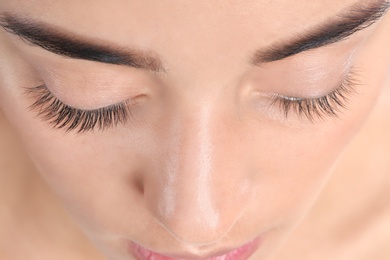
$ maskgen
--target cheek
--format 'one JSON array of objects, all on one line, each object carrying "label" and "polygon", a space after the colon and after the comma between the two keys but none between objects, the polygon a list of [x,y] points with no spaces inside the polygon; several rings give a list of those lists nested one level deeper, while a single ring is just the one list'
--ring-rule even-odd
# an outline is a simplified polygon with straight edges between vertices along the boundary
[{"label": "cheek", "polygon": [[[363,82],[357,88],[358,93],[351,97],[348,105],[339,118],[329,118],[324,121],[318,121],[314,124],[307,124],[303,127],[295,127],[288,125],[267,125],[259,123],[256,129],[247,132],[251,139],[247,143],[253,142],[252,147],[253,151],[252,168],[257,170],[255,182],[257,190],[250,215],[254,217],[251,223],[269,222],[273,219],[278,219],[292,225],[296,224],[313,203],[343,151],[365,121],[374,104],[381,84],[369,82]],[[367,72],[364,79],[368,79],[371,75]],[[266,207],[266,213],[258,217],[260,212],[264,212]]]}]

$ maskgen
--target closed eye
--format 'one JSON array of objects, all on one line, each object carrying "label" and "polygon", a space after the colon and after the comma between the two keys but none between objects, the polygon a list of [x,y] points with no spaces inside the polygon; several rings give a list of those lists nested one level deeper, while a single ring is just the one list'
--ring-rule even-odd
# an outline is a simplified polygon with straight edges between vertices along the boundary
[{"label": "closed eye", "polygon": [[114,127],[120,124],[126,124],[132,116],[130,109],[130,101],[126,101],[105,107],[89,110],[84,110],[72,107],[64,103],[54,96],[44,84],[36,87],[27,89],[26,94],[33,95],[36,100],[30,107],[30,109],[38,111],[38,116],[49,122],[51,126],[57,129],[64,129],[68,132],[69,131],[75,130],[80,133],[97,130],[104,130],[108,128]]},{"label": "closed eye", "polygon": [[287,119],[292,113],[296,115],[301,119],[305,119],[313,122],[318,119],[322,120],[328,117],[338,117],[341,112],[346,109],[351,95],[356,93],[356,88],[360,83],[356,80],[357,76],[353,71],[350,71],[340,86],[330,93],[324,96],[316,98],[307,98],[291,97],[278,94],[271,94],[271,102],[270,106],[277,106],[282,112]]}]

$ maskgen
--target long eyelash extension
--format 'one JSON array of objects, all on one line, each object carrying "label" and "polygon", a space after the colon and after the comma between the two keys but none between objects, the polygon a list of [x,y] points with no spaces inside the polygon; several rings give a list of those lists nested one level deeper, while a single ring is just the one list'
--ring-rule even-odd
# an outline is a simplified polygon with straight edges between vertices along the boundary
[{"label": "long eyelash extension", "polygon": [[271,106],[277,105],[283,113],[285,118],[288,118],[290,113],[292,112],[297,115],[301,119],[303,118],[313,122],[317,119],[323,120],[326,117],[338,117],[340,112],[345,109],[346,109],[349,102],[349,97],[354,94],[356,94],[356,86],[360,84],[353,75],[356,73],[349,72],[344,81],[337,89],[325,96],[317,98],[305,99],[303,98],[289,97],[277,94],[272,96]]},{"label": "long eyelash extension", "polygon": [[38,110],[38,115],[49,122],[55,129],[64,129],[68,132],[77,129],[78,134],[79,133],[96,130],[104,130],[108,128],[113,127],[119,124],[124,124],[132,117],[130,109],[128,107],[128,102],[124,102],[106,107],[90,110],[82,110],[71,107],[65,104],[58,99],[49,91],[45,85],[41,85],[36,87],[26,89],[26,93],[36,95],[37,99],[29,108],[32,110]]}]

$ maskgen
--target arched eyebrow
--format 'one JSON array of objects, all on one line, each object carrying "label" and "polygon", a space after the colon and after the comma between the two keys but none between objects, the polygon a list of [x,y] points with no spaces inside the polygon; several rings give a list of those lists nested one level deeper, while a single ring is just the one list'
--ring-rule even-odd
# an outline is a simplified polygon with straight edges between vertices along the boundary
[{"label": "arched eyebrow", "polygon": [[8,32],[18,36],[30,44],[38,46],[50,52],[69,58],[78,59],[110,64],[127,66],[148,71],[159,72],[165,71],[162,64],[160,57],[151,51],[145,51],[123,48],[114,46],[95,39],[87,39],[82,36],[73,34],[63,29],[52,26],[42,22],[37,21],[33,19],[23,18],[8,13],[4,13],[0,15],[0,25]]},{"label": "arched eyebrow", "polygon": [[306,51],[322,47],[345,40],[346,39],[353,34],[366,28],[373,24],[385,15],[390,6],[390,2],[381,0],[373,3],[364,5],[360,3],[355,4],[343,11],[334,18],[316,26],[312,29],[299,35],[292,39],[275,43],[268,47],[256,51],[251,58],[252,65],[259,66],[269,62],[278,61]]}]

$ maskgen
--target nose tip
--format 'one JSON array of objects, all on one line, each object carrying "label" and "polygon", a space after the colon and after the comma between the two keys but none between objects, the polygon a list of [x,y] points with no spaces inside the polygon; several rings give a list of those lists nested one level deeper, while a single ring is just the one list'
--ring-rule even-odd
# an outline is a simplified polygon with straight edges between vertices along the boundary
[{"label": "nose tip", "polygon": [[169,233],[176,239],[182,243],[200,246],[212,244],[223,238],[227,234],[238,218],[238,213],[239,209],[233,210],[226,205],[221,206],[225,208],[217,208],[200,198],[203,202],[195,203],[191,204],[187,201],[178,202],[168,201],[160,201],[160,203],[154,203],[158,206],[154,210],[153,214],[158,223]]},{"label": "nose tip", "polygon": [[153,217],[169,234],[182,243],[194,246],[200,246],[212,244],[220,240],[229,232],[241,215],[243,208],[244,202],[247,198],[248,192],[247,185],[222,181],[219,185],[216,180],[212,181],[205,179],[202,180],[192,177],[157,182],[153,185],[149,184],[146,188],[144,194],[147,206],[149,211]]}]

